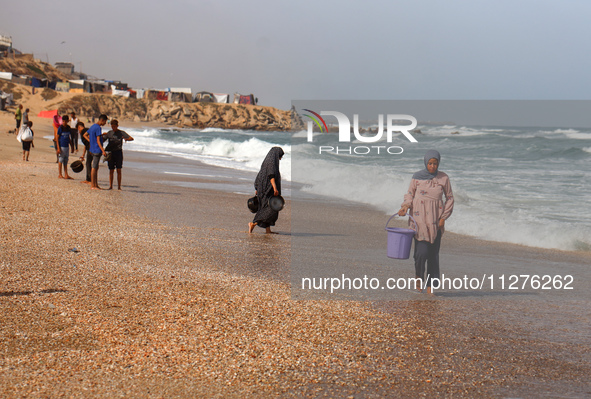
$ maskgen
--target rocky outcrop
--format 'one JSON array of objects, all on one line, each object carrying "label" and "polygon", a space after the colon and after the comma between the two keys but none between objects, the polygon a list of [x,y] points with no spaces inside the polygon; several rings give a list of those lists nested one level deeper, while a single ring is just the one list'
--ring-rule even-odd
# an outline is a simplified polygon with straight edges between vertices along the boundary
[{"label": "rocky outcrop", "polygon": [[123,120],[154,122],[182,127],[192,127],[201,129],[209,127],[228,129],[259,130],[272,131],[286,131],[299,128],[302,124],[294,110],[286,111],[271,107],[234,104],[200,103],[177,103],[165,101],[127,98],[107,95],[94,94],[90,95],[79,95],[67,100],[60,104],[59,109],[60,114],[73,111],[82,116],[95,117],[101,114],[106,114],[111,118]]}]

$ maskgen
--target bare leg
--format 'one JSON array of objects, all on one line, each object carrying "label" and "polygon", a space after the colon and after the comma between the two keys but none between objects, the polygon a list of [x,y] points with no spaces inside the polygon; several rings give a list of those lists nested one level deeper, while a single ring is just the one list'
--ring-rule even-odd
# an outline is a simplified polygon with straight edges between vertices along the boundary
[{"label": "bare leg", "polygon": [[58,164],[58,171],[59,173],[58,178],[63,178],[62,171],[62,164],[60,161]]},{"label": "bare leg", "polygon": [[254,228],[257,224],[255,221],[254,223],[252,222],[250,223],[249,224],[249,233],[253,233],[251,232],[255,229]]},{"label": "bare leg", "polygon": [[122,170],[121,169],[117,169],[117,178],[118,186],[118,190],[121,190],[122,172]]},{"label": "bare leg", "polygon": [[69,176],[67,167],[67,163],[65,163],[63,164],[64,170],[64,175],[65,179],[74,179],[70,176]]},{"label": "bare leg", "polygon": [[109,182],[110,184],[108,189],[111,190],[113,187],[114,171],[114,169],[110,169],[112,170],[109,170]]},{"label": "bare leg", "polygon": [[98,169],[96,168],[92,168],[91,171],[91,189],[95,189],[100,190],[100,187],[98,187],[98,181],[97,183],[98,173]]}]

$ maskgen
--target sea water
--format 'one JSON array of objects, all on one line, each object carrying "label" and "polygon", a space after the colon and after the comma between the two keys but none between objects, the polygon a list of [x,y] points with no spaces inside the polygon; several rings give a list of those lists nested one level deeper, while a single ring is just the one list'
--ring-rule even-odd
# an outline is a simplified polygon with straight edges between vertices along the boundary
[{"label": "sea water", "polygon": [[[282,179],[292,181],[292,156],[297,154],[297,162],[293,163],[300,181],[293,181],[305,193],[319,197],[334,198],[366,204],[390,215],[398,211],[409,185],[412,173],[423,168],[423,155],[427,149],[437,149],[442,155],[440,169],[450,176],[455,199],[454,214],[446,223],[446,230],[488,240],[521,244],[535,247],[591,251],[591,130],[554,128],[439,125],[419,126],[420,133],[414,133],[419,143],[397,142],[403,149],[402,154],[374,153],[370,155],[357,155],[345,153],[318,156],[318,147],[324,141],[334,143],[336,133],[316,136],[313,144],[292,144],[292,136],[305,138],[305,131],[294,133],[212,129],[197,130],[185,129],[126,129],[136,140],[126,145],[125,150],[161,153],[195,160],[215,166],[249,172],[256,173],[269,148],[280,145],[286,153],[281,163]],[[385,141],[371,144],[388,146]],[[350,145],[364,145],[352,141]]]}]

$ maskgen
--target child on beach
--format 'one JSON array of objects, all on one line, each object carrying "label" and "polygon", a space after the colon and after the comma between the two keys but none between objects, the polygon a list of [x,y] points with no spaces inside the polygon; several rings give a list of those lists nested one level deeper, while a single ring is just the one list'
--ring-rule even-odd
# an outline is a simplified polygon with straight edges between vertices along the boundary
[{"label": "child on beach", "polygon": [[15,112],[16,127],[15,134],[18,134],[21,124],[22,116],[22,108],[23,108],[22,104],[19,104]]},{"label": "child on beach", "polygon": [[105,125],[108,119],[108,118],[104,113],[99,116],[98,122],[92,125],[87,132],[89,141],[90,142],[89,151],[92,155],[91,184],[91,189],[99,190],[101,189],[98,185],[98,169],[101,155],[106,156],[106,153],[103,147],[103,139],[101,127]]},{"label": "child on beach", "polygon": [[[30,149],[32,146],[34,148],[33,140],[27,141],[22,140],[21,143],[22,143],[23,153],[23,160],[25,161],[29,161],[29,157]],[[30,130],[32,135],[34,136],[34,131],[30,128],[34,125],[32,121],[28,121],[25,128],[31,129]]]},{"label": "child on beach", "polygon": [[53,142],[56,155],[56,163],[59,163],[58,144],[56,140],[57,134],[57,132],[62,123],[61,117],[57,114],[53,117],[54,138]]},{"label": "child on beach", "polygon": [[91,183],[92,154],[89,152],[90,144],[88,134],[88,130],[85,126],[83,122],[77,122],[76,127],[77,131],[84,146],[82,155],[80,158],[81,161],[84,162],[86,154],[86,162],[85,166],[86,170],[86,180],[82,181],[82,183],[89,184]]},{"label": "child on beach", "polygon": [[76,154],[78,151],[78,133],[77,126],[78,120],[76,116],[75,112],[71,112],[70,116],[70,120],[69,124],[71,132],[71,153]]},{"label": "child on beach", "polygon": [[[71,138],[70,128],[68,124],[69,118],[66,114],[62,118],[62,123],[57,130],[56,136],[54,140],[57,142],[58,164],[58,171],[59,173],[58,178],[73,179],[69,176],[67,167],[69,156],[69,150]],[[62,175],[62,166],[64,170],[64,175]]]},{"label": "child on beach", "polygon": [[135,139],[124,131],[118,129],[118,120],[112,120],[111,123],[112,130],[109,131],[105,136],[109,141],[107,148],[111,153],[111,157],[108,161],[109,173],[109,179],[110,185],[109,190],[113,189],[114,170],[117,169],[117,174],[118,190],[121,190],[122,171],[123,153],[122,151],[123,141],[132,141]]}]

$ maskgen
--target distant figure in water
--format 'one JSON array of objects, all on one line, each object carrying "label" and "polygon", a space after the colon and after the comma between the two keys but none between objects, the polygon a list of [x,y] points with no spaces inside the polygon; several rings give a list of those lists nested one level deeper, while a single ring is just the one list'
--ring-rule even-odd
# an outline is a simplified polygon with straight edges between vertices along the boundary
[{"label": "distant figure in water", "polygon": [[270,208],[269,203],[269,199],[274,196],[281,196],[281,177],[279,169],[279,164],[284,152],[281,147],[273,147],[268,153],[263,163],[254,183],[255,189],[255,195],[258,197],[259,209],[254,217],[253,222],[249,223],[249,234],[253,231],[256,225],[266,229],[267,235],[272,233],[270,227],[275,225],[278,218],[278,212]]},{"label": "distant figure in water", "polygon": [[[416,278],[424,281],[427,288],[427,293],[431,294],[432,279],[439,279],[439,253],[441,238],[444,231],[445,220],[449,218],[453,211],[454,199],[450,182],[448,175],[438,170],[440,159],[439,151],[429,150],[424,157],[425,169],[413,174],[407,194],[405,194],[403,203],[398,213],[401,216],[405,216],[407,212],[414,217],[416,224],[410,220],[411,226],[415,225],[416,234],[414,238],[415,244],[414,256]],[[414,289],[423,291],[417,282]],[[446,202],[442,201],[445,194]]]}]

